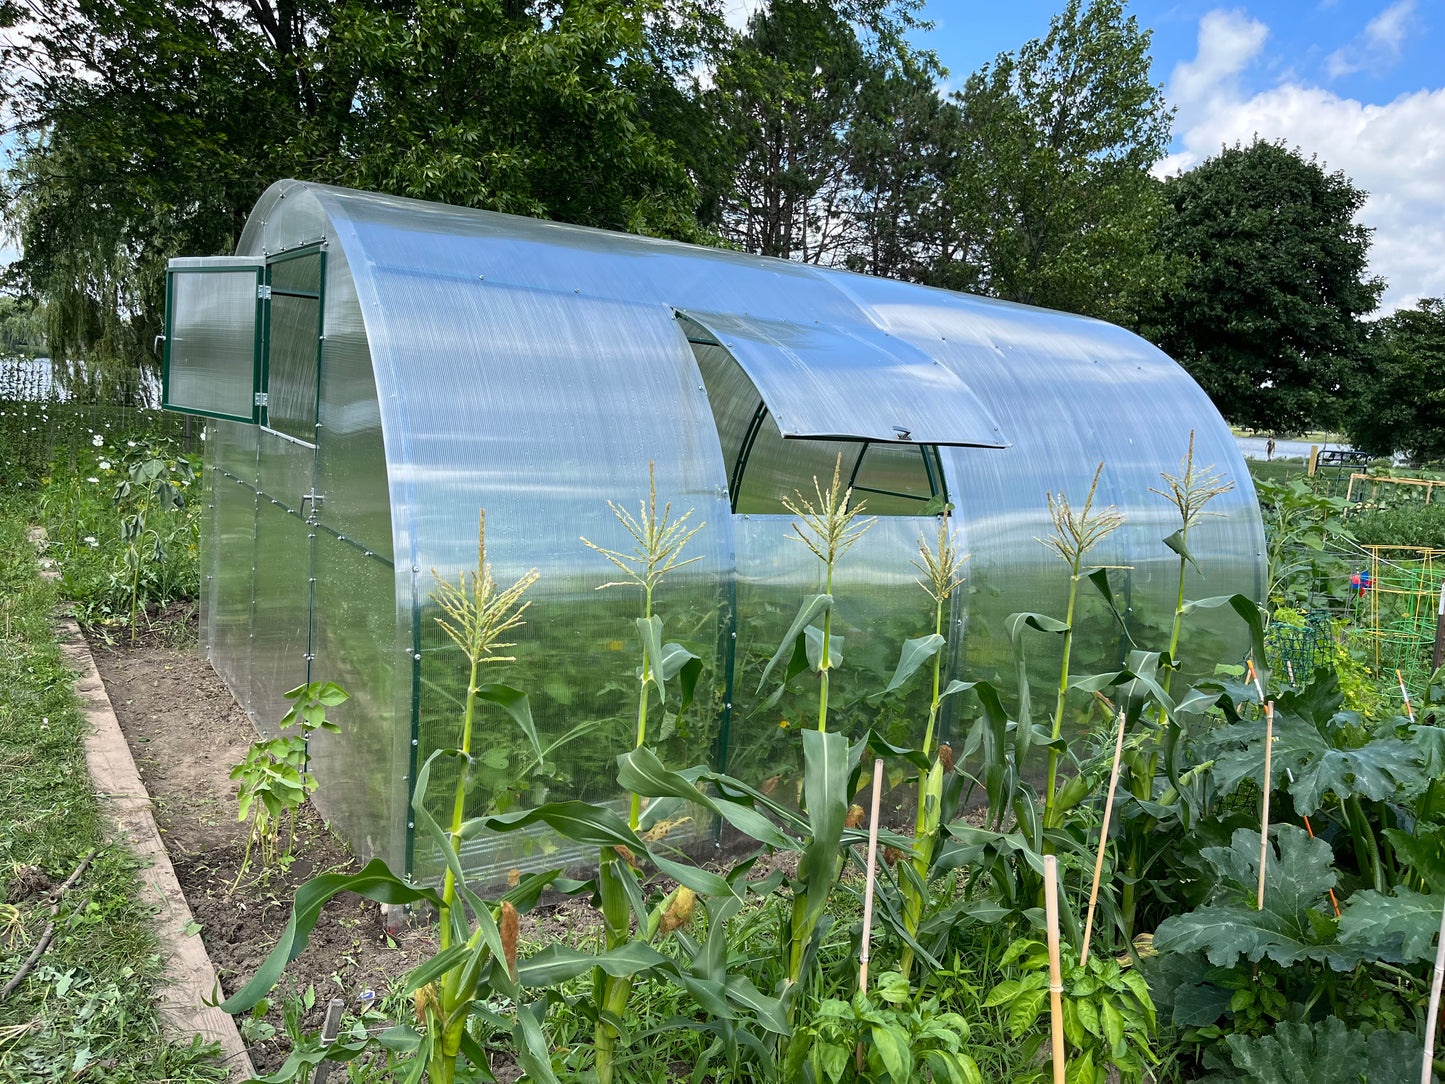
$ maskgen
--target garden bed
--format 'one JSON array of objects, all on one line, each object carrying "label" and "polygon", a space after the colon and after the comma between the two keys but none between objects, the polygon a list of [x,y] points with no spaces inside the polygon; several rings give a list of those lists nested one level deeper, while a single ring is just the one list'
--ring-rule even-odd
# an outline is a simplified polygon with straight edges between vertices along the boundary
[{"label": "garden bed", "polygon": [[[110,642],[92,633],[88,638],[116,714],[149,795],[172,862],[226,995],[241,987],[273,947],[287,922],[294,890],[311,877],[332,870],[353,870],[360,865],[308,802],[297,821],[294,860],[287,869],[265,870],[255,858],[233,892],[245,852],[247,826],[237,821],[236,784],[228,776],[255,735],[250,722],[210,666],[195,655],[194,617],[172,608],[132,643],[123,631]],[[304,1029],[319,1031],[328,1001],[340,995],[355,1012],[365,991],[374,992],[378,1003],[408,970],[437,950],[432,930],[414,927],[389,935],[376,904],[348,895],[328,904],[306,950],[288,969],[286,983],[263,1018],[242,1022],[251,1057],[259,1072],[275,1071],[289,1046],[282,1027],[282,1000],[314,990],[314,1001],[301,1017]]]}]

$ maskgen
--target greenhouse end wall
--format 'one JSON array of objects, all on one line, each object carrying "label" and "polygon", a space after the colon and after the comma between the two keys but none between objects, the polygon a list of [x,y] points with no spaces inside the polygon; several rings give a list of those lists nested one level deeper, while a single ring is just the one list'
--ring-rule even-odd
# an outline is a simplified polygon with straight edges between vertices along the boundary
[{"label": "greenhouse end wall", "polygon": [[[795,784],[796,728],[816,709],[816,692],[801,681],[770,706],[758,680],[801,599],[823,587],[821,566],[793,534],[781,497],[827,479],[840,452],[880,518],[844,560],[833,587],[845,661],[835,680],[836,726],[916,741],[926,712],[921,692],[877,702],[904,640],[933,630],[932,603],[915,581],[918,539],[937,537],[935,509],[951,503],[969,580],[948,617],[948,675],[1017,684],[1004,618],[1013,611],[1063,612],[1068,570],[1047,548],[1050,492],[1081,502],[1100,463],[1099,501],[1122,510],[1127,523],[1097,551],[1126,614],[1122,630],[1101,599],[1086,599],[1078,621],[1104,667],[1134,640],[1153,647],[1172,616],[1179,561],[1162,543],[1178,526],[1172,506],[1154,493],[1189,448],[1237,482],[1192,534],[1189,596],[1263,593],[1262,533],[1250,479],[1219,413],[1179,366],[1136,336],[1094,320],[719,250],[283,181],[257,204],[239,254],[269,260],[313,243],[325,250],[324,299],[315,373],[316,439],[221,419],[207,427],[211,511],[206,530],[205,646],[217,670],[263,730],[284,713],[283,689],[308,679],[339,681],[354,698],[334,713],[343,730],[313,743],[318,805],[364,858],[378,855],[424,879],[439,875],[438,856],[415,837],[408,805],[419,765],[456,741],[467,678],[459,652],[436,623],[435,585],[476,567],[478,511],[486,509],[488,561],[504,586],[534,567],[540,575],[514,649],[484,676],[528,692],[541,746],[560,742],[539,770],[531,743],[502,711],[483,716],[470,813],[570,796],[618,800],[615,757],[635,739],[638,591],[609,584],[617,570],[581,539],[624,551],[632,545],[608,502],[636,514],[655,474],[657,497],[700,528],[686,554],[697,559],[667,581],[656,602],[667,632],[705,662],[696,700],[685,714],[663,704],[650,735],[672,767],[707,761],[786,795]],[[472,843],[466,863],[494,875],[553,862],[557,840],[538,835]],[[1190,627],[1197,646],[1239,653],[1243,627],[1214,615]],[[1057,676],[1057,643],[1044,636],[1029,644],[1030,666]],[[798,408],[811,380],[835,391],[823,418]],[[956,734],[971,712],[955,697],[943,726]],[[677,840],[710,841],[712,825],[678,825]],[[829,384],[831,356],[850,349],[848,377]],[[443,758],[432,791],[450,790],[451,758]],[[868,358],[888,377],[869,393]],[[305,384],[305,366],[274,372]],[[939,445],[911,443],[910,425]]]}]

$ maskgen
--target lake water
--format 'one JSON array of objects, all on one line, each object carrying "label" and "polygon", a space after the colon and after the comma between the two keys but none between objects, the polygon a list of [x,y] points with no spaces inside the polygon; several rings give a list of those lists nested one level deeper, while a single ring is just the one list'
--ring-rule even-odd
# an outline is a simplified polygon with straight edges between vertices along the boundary
[{"label": "lake water", "polygon": [[[1275,458],[1288,457],[1308,458],[1313,442],[1307,441],[1277,439],[1274,454]],[[1236,436],[1236,441],[1244,458],[1249,459],[1266,459],[1266,448],[1267,438]],[[1319,443],[1320,452],[1332,449],[1349,449],[1349,444],[1334,442],[1336,443]]]}]

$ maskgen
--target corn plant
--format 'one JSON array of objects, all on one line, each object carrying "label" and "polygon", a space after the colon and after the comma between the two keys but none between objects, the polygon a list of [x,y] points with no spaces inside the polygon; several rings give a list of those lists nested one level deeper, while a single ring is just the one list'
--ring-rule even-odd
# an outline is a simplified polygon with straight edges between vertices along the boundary
[{"label": "corn plant", "polygon": [[[800,981],[815,961],[824,926],[820,926],[833,885],[840,870],[840,850],[847,814],[850,774],[850,751],[845,735],[828,732],[829,672],[843,661],[843,642],[832,634],[833,582],[838,562],[876,521],[862,516],[863,502],[853,503],[851,490],[841,483],[841,454],[827,491],[815,477],[813,500],[798,492],[784,504],[799,519],[793,522],[793,537],[802,542],[823,564],[824,593],[806,597],[781,643],[764,670],[759,686],[761,692],[773,670],[787,659],[779,686],[764,706],[772,705],[792,679],[809,668],[819,675],[818,728],[803,731],[803,807],[806,813],[806,839],[796,875],[790,882],[792,901],[784,932],[787,967],[779,993],[790,1023]],[[800,1046],[794,1047],[784,1072],[800,1070]],[[821,630],[810,623],[821,617]]]},{"label": "corn plant", "polygon": [[[310,734],[317,730],[340,732],[337,724],[326,718],[326,709],[344,703],[350,696],[334,682],[317,682],[294,688],[283,695],[294,703],[277,728],[282,731],[296,725],[297,733],[251,743],[243,760],[230,771],[230,779],[239,780],[238,821],[252,821],[241,866],[231,887],[233,892],[248,869],[253,848],[257,849],[263,867],[288,866],[294,844],[295,814],[318,783],[307,769]],[[284,851],[280,850],[279,827],[283,814],[289,820],[289,835]]]},{"label": "corn plant", "polygon": [[[627,578],[601,585],[598,589],[632,585],[643,590],[643,615],[635,621],[641,644],[635,751],[646,744],[649,699],[654,686],[660,703],[666,702],[666,681],[679,677],[682,712],[691,701],[702,665],[700,658],[677,643],[663,643],[664,620],[654,612],[654,593],[665,576],[701,558],[682,558],[683,550],[704,524],[689,527],[692,509],[673,520],[671,502],[658,511],[654,464],[649,464],[650,489],[637,517],[608,501],[610,509],[634,542],[631,553],[610,549],[583,538],[583,543],[609,560]],[[607,950],[618,950],[631,939],[631,910],[628,897],[636,892],[633,851],[622,845],[602,848],[597,885],[601,896]],[[609,975],[600,966],[595,973],[594,994],[596,1009],[595,1053],[598,1084],[611,1083],[618,1033],[617,1022],[625,1012],[635,976]],[[629,829],[636,832],[640,822],[641,796],[634,792],[630,799]]]},{"label": "corn plant", "polygon": [[[915,853],[909,861],[914,877],[904,876],[900,884],[904,899],[904,925],[910,937],[917,935],[931,869],[931,860],[943,812],[945,772],[953,771],[952,749],[941,749],[934,756],[933,743],[942,698],[956,689],[941,689],[942,656],[946,641],[942,634],[945,608],[963,582],[962,565],[968,556],[960,552],[955,532],[950,531],[947,518],[940,516],[937,543],[931,549],[926,539],[919,538],[919,559],[912,563],[924,575],[917,581],[935,602],[935,627],[931,636],[908,642],[889,688],[896,687],[912,659],[907,655],[911,645],[914,656],[932,656],[932,680],[929,713],[922,748],[923,757],[932,758],[928,768],[920,772],[917,784],[917,804],[913,849]],[[905,944],[898,971],[907,981],[914,961],[913,946]]]},{"label": "corn plant", "polygon": [[[642,643],[635,748],[641,748],[646,742],[650,688],[656,686],[659,700],[665,703],[665,682],[681,673],[683,711],[691,699],[701,667],[701,659],[677,643],[663,644],[663,620],[653,612],[655,590],[666,575],[702,558],[681,558],[684,547],[706,525],[688,526],[693,509],[672,521],[670,501],[658,514],[654,464],[649,464],[650,491],[637,518],[609,501],[609,508],[635,543],[630,553],[609,549],[582,538],[584,544],[602,555],[624,573],[625,580],[601,584],[597,590],[621,586],[636,586],[644,590],[643,615],[635,622]],[[640,799],[632,795],[629,825],[636,831],[639,822]]]},{"label": "corn plant", "polygon": [[[1055,531],[1043,543],[1068,564],[1070,577],[1066,614],[1062,624],[1039,615],[1013,615],[1010,621],[1015,630],[1021,625],[1013,619],[1022,617],[1031,627],[1062,634],[1062,659],[1049,748],[1043,824],[1046,828],[1054,826],[1057,795],[1058,742],[1061,738],[1069,686],[1069,675],[1079,583],[1089,569],[1101,567],[1085,564],[1088,554],[1124,523],[1124,517],[1112,506],[1095,510],[1094,501],[1104,466],[1102,461],[1097,468],[1082,509],[1075,510],[1064,492],[1048,494],[1048,505]],[[1020,700],[1026,697],[1027,676],[1021,673]]]}]

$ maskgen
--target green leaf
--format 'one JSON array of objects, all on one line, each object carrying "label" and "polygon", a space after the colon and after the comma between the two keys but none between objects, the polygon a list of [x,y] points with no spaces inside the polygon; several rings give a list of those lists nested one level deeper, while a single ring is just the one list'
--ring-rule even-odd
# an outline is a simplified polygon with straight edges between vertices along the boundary
[{"label": "green leaf", "polygon": [[1283,823],[1273,832],[1278,846],[1270,848],[1263,910],[1255,910],[1261,837],[1257,831],[1237,828],[1228,847],[1206,847],[1200,852],[1221,877],[1214,901],[1189,913],[1168,917],[1156,930],[1154,943],[1158,952],[1204,952],[1212,965],[1227,967],[1244,958],[1256,963],[1266,957],[1285,967],[1307,959],[1326,962],[1336,970],[1349,970],[1361,961],[1361,954],[1322,937],[1321,930],[1331,925],[1322,913],[1328,891],[1336,885],[1331,849],[1325,841],[1311,838],[1304,829]]},{"label": "green leaf", "polygon": [[[1275,742],[1271,754],[1271,789],[1290,772],[1294,778],[1288,789],[1298,812],[1306,816],[1317,812],[1329,792],[1344,800],[1358,793],[1374,802],[1393,798],[1400,789],[1423,785],[1422,758],[1418,746],[1394,737],[1378,738],[1359,748],[1336,748],[1314,724],[1289,713],[1277,710],[1274,725]],[[1264,760],[1264,722],[1234,724],[1216,729],[1210,735],[1211,742],[1220,749],[1244,741],[1244,747],[1215,754],[1215,781],[1222,794],[1231,794],[1246,777],[1261,783]]]},{"label": "green leaf", "polygon": [[764,669],[757,688],[758,693],[762,690],[777,664],[793,654],[798,637],[802,635],[804,629],[814,620],[831,609],[833,602],[832,596],[827,594],[817,594],[806,598],[777,649]]},{"label": "green leaf", "polygon": [[937,634],[931,634],[926,636],[906,640],[901,650],[899,661],[892,677],[882,693],[870,698],[875,700],[890,693],[899,688],[915,673],[923,663],[937,655],[946,643],[945,637]]},{"label": "green leaf", "polygon": [[1186,616],[1200,609],[1212,609],[1227,605],[1234,610],[1245,622],[1249,630],[1253,661],[1262,684],[1267,689],[1269,680],[1268,661],[1264,641],[1264,620],[1261,608],[1254,600],[1243,594],[1226,595],[1186,602],[1181,610]]},{"label": "green leaf", "polygon": [[1180,556],[1182,560],[1186,561],[1202,574],[1204,573],[1188,548],[1186,542],[1186,531],[1182,528],[1162,540],[1164,544],[1171,550]]},{"label": "green leaf", "polygon": [[222,1011],[232,1014],[244,1012],[255,1006],[278,982],[287,964],[302,952],[326,902],[342,892],[352,892],[374,901],[394,905],[425,901],[440,909],[442,901],[434,890],[413,885],[394,875],[382,860],[374,859],[356,874],[327,874],[305,883],[297,890],[291,915],[276,945],[253,977],[235,995],[220,1004]]},{"label": "green leaf", "polygon": [[550,1052],[539,1023],[526,1007],[518,1009],[513,1035],[513,1049],[518,1064],[524,1071],[529,1079],[537,1084],[561,1084],[552,1070]]},{"label": "green leaf", "polygon": [[676,964],[643,942],[631,941],[619,947],[600,953],[585,953],[566,945],[554,944],[517,963],[519,985],[532,988],[544,988],[568,981],[597,968],[609,976],[622,978],[634,976],[656,968],[675,971]]},{"label": "green leaf", "polygon": [[799,844],[781,831],[766,817],[755,809],[742,803],[714,798],[702,792],[687,777],[666,768],[652,751],[644,746],[617,757],[619,769],[618,782],[624,790],[649,798],[674,797],[708,809],[751,838],[779,849],[796,850]]},{"label": "green leaf", "polygon": [[[821,667],[824,634],[822,630],[811,624],[804,629],[805,653],[809,668],[816,673]],[[842,664],[844,637],[833,631],[828,638],[828,669],[835,669]]]},{"label": "green leaf", "polygon": [[1266,1035],[1257,1038],[1231,1032],[1225,1039],[1235,1068],[1243,1071],[1253,1084],[1319,1084],[1324,1081],[1345,1082],[1360,1080],[1369,1067],[1365,1038],[1358,1032],[1351,1031],[1339,1018],[1331,1016],[1317,1024],[1280,1022]]},{"label": "green leaf", "polygon": [[1445,898],[1438,894],[1423,895],[1398,885],[1393,896],[1385,896],[1373,890],[1360,891],[1351,896],[1340,918],[1339,937],[1341,944],[1357,949],[1365,958],[1404,963],[1434,959],[1435,953],[1433,946],[1440,929],[1442,911],[1445,907]]},{"label": "green leaf", "polygon": [[909,1084],[912,1066],[911,1052],[907,1034],[899,1029],[884,1025],[874,1025],[871,1029],[873,1047],[894,1084]]},{"label": "green leaf", "polygon": [[500,706],[517,724],[527,738],[539,763],[543,760],[543,751],[533,721],[527,694],[503,684],[490,683],[478,687],[477,699]]},{"label": "green leaf", "polygon": [[655,614],[650,617],[636,619],[636,625],[644,648],[644,672],[648,673],[648,678],[657,686],[660,700],[665,703],[665,684],[664,657],[662,641],[663,621],[661,617]]},{"label": "green leaf", "polygon": [[804,915],[801,926],[794,925],[794,937],[801,936],[806,942],[826,906],[838,869],[838,853],[847,812],[848,742],[842,734],[809,730],[803,731],[804,763],[803,797],[811,833],[799,862],[798,877],[806,886]]}]

